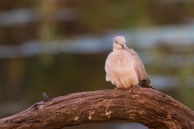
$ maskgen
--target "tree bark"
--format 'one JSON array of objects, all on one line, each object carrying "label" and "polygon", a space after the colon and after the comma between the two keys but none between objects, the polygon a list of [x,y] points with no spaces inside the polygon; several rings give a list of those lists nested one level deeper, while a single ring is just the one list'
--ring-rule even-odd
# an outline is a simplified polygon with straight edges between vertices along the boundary
[{"label": "tree bark", "polygon": [[140,88],[134,90],[134,92],[110,89],[110,90],[89,91],[87,92],[75,93],[64,96],[54,98],[49,101],[45,102],[40,102],[33,105],[24,111],[14,115],[6,118],[0,119],[0,129],[60,129],[64,127],[69,126],[78,125],[86,123],[106,122],[116,120],[142,123],[150,128],[165,129],[194,129],[194,112],[182,104],[175,100],[171,97],[159,91],[147,88]]}]

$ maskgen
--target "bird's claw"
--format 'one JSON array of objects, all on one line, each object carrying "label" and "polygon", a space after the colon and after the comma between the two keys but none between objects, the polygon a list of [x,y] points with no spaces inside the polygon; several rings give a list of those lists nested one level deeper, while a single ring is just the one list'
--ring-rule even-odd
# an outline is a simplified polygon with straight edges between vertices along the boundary
[{"label": "bird's claw", "polygon": [[134,86],[129,90],[129,92],[134,94],[135,93]]}]

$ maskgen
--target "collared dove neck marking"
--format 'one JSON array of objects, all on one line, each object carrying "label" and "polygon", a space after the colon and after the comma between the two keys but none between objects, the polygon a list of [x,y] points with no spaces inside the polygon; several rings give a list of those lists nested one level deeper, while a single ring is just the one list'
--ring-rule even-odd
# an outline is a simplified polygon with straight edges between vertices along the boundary
[{"label": "collared dove neck marking", "polygon": [[113,50],[108,56],[105,63],[106,79],[106,81],[109,81],[118,88],[124,89],[128,89],[130,90],[133,86],[140,85],[143,87],[153,88],[152,87],[146,71],[144,65],[142,61],[138,55],[133,49],[129,49],[126,45],[125,38],[122,36],[116,36],[113,40]]}]

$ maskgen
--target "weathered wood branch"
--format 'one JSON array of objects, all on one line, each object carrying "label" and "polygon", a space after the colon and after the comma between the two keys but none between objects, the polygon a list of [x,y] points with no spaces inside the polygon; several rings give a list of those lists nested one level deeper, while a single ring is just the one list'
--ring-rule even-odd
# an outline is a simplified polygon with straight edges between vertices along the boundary
[{"label": "weathered wood branch", "polygon": [[54,98],[50,101],[46,102],[40,102],[33,105],[31,107],[24,111],[15,115],[6,118],[0,119],[0,129],[60,129],[66,126],[70,126],[93,122],[105,122],[113,120],[118,120],[132,122],[130,121],[142,123],[150,128],[165,129],[194,129],[194,112],[177,101],[161,92],[151,89],[143,88],[135,89],[135,93],[129,93],[128,91],[114,90],[104,90],[75,93],[68,95]]}]

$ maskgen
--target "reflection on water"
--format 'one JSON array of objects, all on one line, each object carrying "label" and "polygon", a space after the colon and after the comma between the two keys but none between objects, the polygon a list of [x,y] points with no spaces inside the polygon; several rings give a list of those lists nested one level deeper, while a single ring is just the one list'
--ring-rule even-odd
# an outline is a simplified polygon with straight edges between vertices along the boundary
[{"label": "reflection on water", "polygon": [[[24,8],[20,9],[14,10],[3,12],[0,13],[0,24],[4,26],[11,26],[16,25],[14,26],[28,24],[33,22],[37,22],[40,21],[41,17],[38,13],[36,9],[30,8],[32,9],[27,8],[25,9]],[[66,21],[74,21],[77,17],[76,11],[72,8],[61,8],[63,9],[58,9],[55,13],[53,18],[55,18],[55,20]]]},{"label": "reflection on water", "polygon": [[81,129],[79,128],[88,129],[103,129],[101,128],[110,129],[148,129],[147,127],[141,124],[136,123],[132,122],[125,123],[123,122],[109,122],[111,123],[107,123],[93,124],[87,124],[79,126],[68,127],[62,128],[65,129]]},{"label": "reflection on water", "polygon": [[[140,49],[145,49],[145,51],[149,51],[149,50],[154,48],[159,45],[165,43],[165,45],[169,45],[169,47],[172,47],[176,50],[194,49],[194,35],[193,37],[194,29],[194,24],[187,24],[189,25],[177,26],[168,26],[146,29],[139,29],[131,31],[117,31],[117,33],[110,33],[103,35],[103,37],[86,36],[78,37],[74,37],[74,39],[65,39],[50,41],[48,41],[52,43],[48,44],[44,43],[40,41],[35,41],[37,40],[25,42],[23,44],[19,45],[10,45],[12,46],[4,45],[6,46],[1,45],[0,48],[0,58],[11,58],[20,57],[31,56],[39,54],[44,53],[45,51],[51,54],[66,53],[98,53],[106,51],[110,51],[112,47],[112,38],[117,35],[124,35],[126,38],[128,42],[129,47],[133,47],[134,46]],[[194,61],[193,55],[191,55],[191,60]],[[177,59],[182,59],[175,55]]]}]

